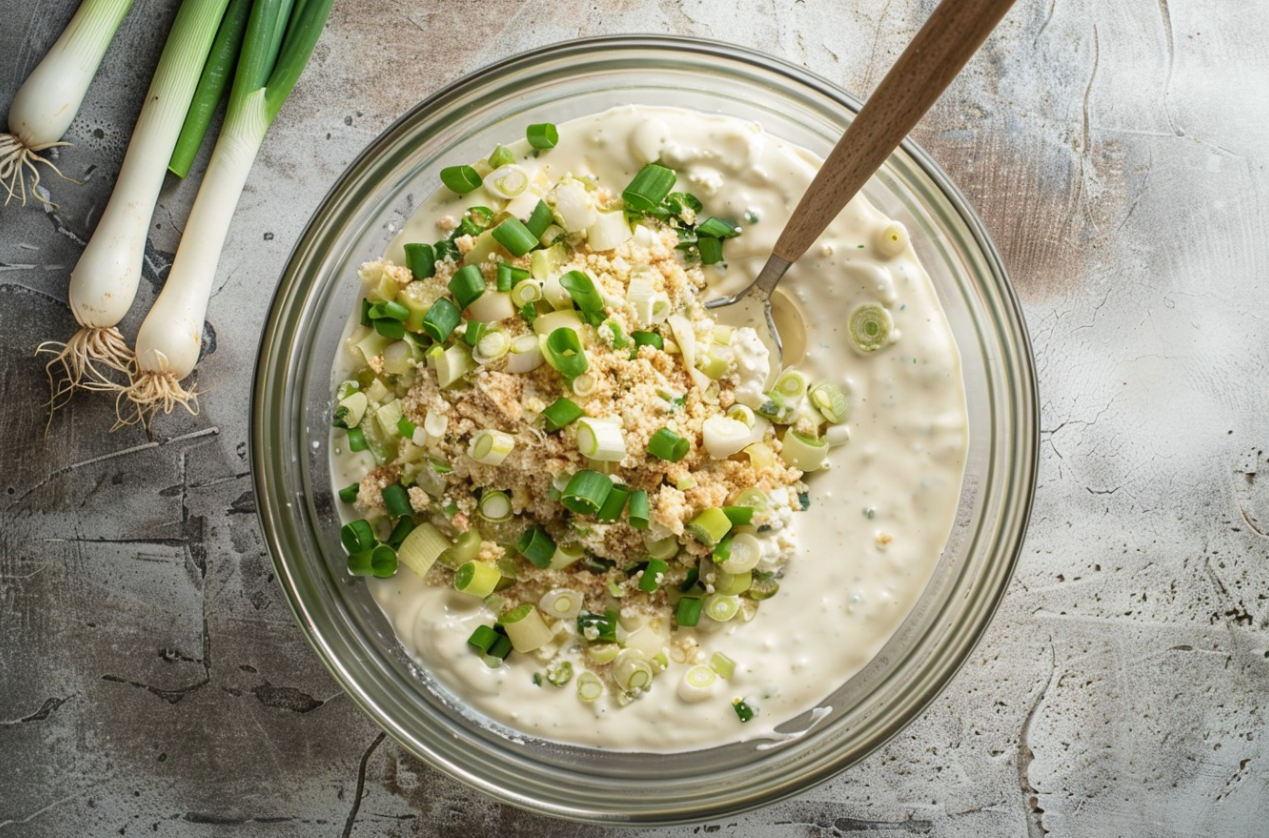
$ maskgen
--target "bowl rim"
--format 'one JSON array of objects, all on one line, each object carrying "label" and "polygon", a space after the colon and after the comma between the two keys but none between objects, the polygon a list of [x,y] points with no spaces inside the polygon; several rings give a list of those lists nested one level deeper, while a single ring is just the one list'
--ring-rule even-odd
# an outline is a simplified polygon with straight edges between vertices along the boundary
[{"label": "bowl rim", "polygon": [[[1039,400],[1034,354],[1021,307],[998,252],[976,212],[942,169],[908,136],[900,146],[957,214],[1000,295],[998,304],[1018,355],[1012,359],[1018,379],[1008,375],[1004,380],[1014,391],[1012,416],[1032,417],[1031,423],[1017,423],[1022,434],[1013,444],[1021,503],[996,526],[1008,548],[993,574],[994,583],[973,613],[968,630],[954,640],[952,662],[942,662],[932,685],[923,680],[920,691],[903,690],[903,706],[867,747],[834,759],[820,759],[797,777],[742,799],[661,812],[602,810],[590,796],[583,804],[566,805],[513,794],[476,771],[457,764],[398,728],[341,665],[297,587],[296,580],[283,557],[289,550],[286,536],[294,529],[284,513],[290,504],[272,494],[270,479],[282,452],[270,452],[266,435],[275,406],[279,359],[287,357],[287,343],[279,341],[279,311],[288,307],[311,280],[296,275],[296,261],[314,245],[316,222],[328,215],[334,202],[371,162],[424,112],[433,110],[490,80],[540,60],[632,49],[724,58],[779,75],[856,114],[862,103],[831,81],[782,58],[717,40],[675,35],[643,34],[601,36],[551,43],[485,65],[443,86],[394,120],[357,154],[323,197],[288,256],[261,332],[251,392],[249,447],[258,518],[279,582],[298,625],[326,668],[363,713],[409,751],[472,788],[518,807],[569,819],[601,823],[660,824],[695,822],[756,808],[803,791],[838,774],[881,747],[914,720],[943,692],[978,644],[1003,599],[1021,554],[1034,502],[1039,456],[1038,432]],[[290,405],[291,414],[302,416],[303,406]]]}]

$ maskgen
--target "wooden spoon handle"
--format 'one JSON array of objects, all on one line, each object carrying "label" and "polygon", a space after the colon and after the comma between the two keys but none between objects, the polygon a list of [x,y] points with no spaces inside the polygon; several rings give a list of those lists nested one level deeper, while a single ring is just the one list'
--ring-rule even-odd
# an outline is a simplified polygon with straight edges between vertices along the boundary
[{"label": "wooden spoon handle", "polygon": [[774,247],[774,254],[791,262],[801,256],[914,127],[1006,13],[1015,0],[942,0],[839,140],[803,196]]}]

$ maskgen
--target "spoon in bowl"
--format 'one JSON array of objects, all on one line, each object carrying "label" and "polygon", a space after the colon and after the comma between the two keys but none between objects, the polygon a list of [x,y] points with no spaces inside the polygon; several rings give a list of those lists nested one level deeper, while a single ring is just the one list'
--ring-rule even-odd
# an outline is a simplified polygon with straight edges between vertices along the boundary
[{"label": "spoon in bowl", "polygon": [[[769,258],[755,280],[740,293],[708,301],[705,308],[721,308],[744,300],[753,305],[761,305],[778,355],[783,363],[784,345],[772,309],[772,293],[791,264],[802,255],[901,142],[952,81],[1012,5],[1015,0],[942,0],[837,142],[790,217]],[[801,329],[796,345],[805,346],[805,325],[797,318],[784,318],[787,328]]]}]

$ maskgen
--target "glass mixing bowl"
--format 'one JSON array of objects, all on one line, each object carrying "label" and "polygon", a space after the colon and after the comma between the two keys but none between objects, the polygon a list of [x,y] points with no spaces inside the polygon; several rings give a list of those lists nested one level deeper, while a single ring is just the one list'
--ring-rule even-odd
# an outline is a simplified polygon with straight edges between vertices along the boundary
[{"label": "glass mixing bowl", "polygon": [[[456,160],[474,160],[534,122],[562,122],[626,103],[677,106],[760,121],[768,131],[824,156],[849,124],[860,103],[834,86],[785,61],[719,43],[670,37],[616,37],[555,44],[481,69],[422,102],[382,134],[356,159],[322,203],[296,246],[283,275],[261,340],[252,405],[252,463],[261,522],[284,590],[303,630],[331,673],[365,712],[412,753],[454,777],[516,806],[587,821],[669,823],[718,817],[796,793],[845,769],[885,742],[921,712],[967,658],[1005,591],[1021,546],[1033,496],[1037,455],[1037,398],[1033,360],[1021,313],[996,250],[964,198],[919,147],[905,142],[863,191],[878,209],[904,222],[937,290],[962,353],[970,426],[968,465],[953,533],[920,600],[880,654],[858,675],[823,697],[819,720],[805,734],[778,744],[750,741],[671,755],[611,752],[506,735],[464,712],[402,648],[363,583],[347,575],[328,461],[331,372],[343,326],[359,295],[358,265],[381,255],[412,210],[439,186],[439,168]],[[807,716],[788,728],[808,728]]]}]

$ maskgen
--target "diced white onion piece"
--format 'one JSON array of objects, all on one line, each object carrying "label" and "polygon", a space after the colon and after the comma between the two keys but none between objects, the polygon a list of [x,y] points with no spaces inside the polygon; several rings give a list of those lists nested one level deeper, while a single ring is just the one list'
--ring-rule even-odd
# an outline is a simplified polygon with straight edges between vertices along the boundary
[{"label": "diced white onion piece", "polygon": [[389,402],[380,406],[375,412],[375,418],[385,438],[393,438],[400,435],[398,424],[403,415],[403,413],[399,400],[394,399]]},{"label": "diced white onion piece", "polygon": [[383,382],[379,378],[375,378],[365,391],[368,398],[371,402],[383,404],[390,397],[391,393]]},{"label": "diced white onion piece", "polygon": [[515,164],[507,164],[493,171],[484,177],[483,184],[486,189],[493,194],[505,199],[511,199],[516,198],[524,193],[529,184],[529,176],[527,172],[522,166]]},{"label": "diced white onion piece", "polygon": [[505,630],[514,650],[522,654],[534,651],[554,639],[554,633],[546,623],[536,608],[531,608],[527,615],[519,620],[502,624]]},{"label": "diced white onion piece", "polygon": [[759,541],[752,533],[733,533],[729,557],[719,565],[723,571],[732,574],[741,574],[754,569],[758,564],[762,555],[762,549]]},{"label": "diced white onion piece", "polygon": [[836,447],[850,442],[851,435],[849,426],[845,424],[838,425],[830,425],[825,433],[825,440],[830,447]]},{"label": "diced white onion piece", "polygon": [[581,184],[575,181],[567,181],[556,186],[552,191],[554,215],[564,230],[570,233],[584,230],[597,220],[598,213],[594,207],[591,195]]},{"label": "diced white onion piece", "polygon": [[562,588],[556,588],[544,594],[539,601],[539,606],[546,615],[556,619],[570,619],[575,617],[581,612],[584,601],[583,595],[578,591]]},{"label": "diced white onion piece", "polygon": [[580,453],[591,459],[608,462],[618,462],[626,456],[626,446],[623,432],[618,422],[614,420],[584,417],[577,420],[577,443]]},{"label": "diced white onion piece", "polygon": [[535,191],[530,188],[517,196],[506,205],[504,211],[522,221],[526,221],[532,214],[542,197]]},{"label": "diced white onion piece", "polygon": [[631,238],[633,234],[624,212],[620,211],[598,213],[596,221],[587,227],[587,244],[592,251],[606,251],[611,250],[622,244]]},{"label": "diced white onion piece", "polygon": [[373,331],[356,343],[356,347],[361,353],[367,364],[382,353],[393,340]]},{"label": "diced white onion piece", "polygon": [[501,431],[485,428],[472,437],[467,450],[467,456],[474,461],[483,465],[496,466],[501,464],[515,447],[515,440],[511,435]]},{"label": "diced white onion piece", "polygon": [[719,676],[707,665],[697,665],[688,669],[678,686],[677,691],[679,698],[685,702],[694,703],[700,702],[713,697],[715,686]]},{"label": "diced white onion piece", "polygon": [[671,330],[678,345],[686,368],[695,386],[703,391],[708,387],[711,382],[695,365],[696,357],[696,346],[695,333],[689,321],[683,315],[671,315],[668,319]]},{"label": "diced white onion piece", "polygon": [[512,341],[507,366],[507,371],[513,373],[526,373],[535,369],[545,362],[540,349],[538,335],[522,335]]},{"label": "diced white onion piece", "polygon": [[704,421],[702,427],[703,445],[709,455],[716,459],[725,459],[740,452],[744,447],[752,442],[750,427],[737,420],[719,416],[712,416]]},{"label": "diced white onion piece", "polygon": [[824,440],[810,437],[791,429],[783,436],[783,446],[780,453],[781,457],[787,464],[804,472],[816,471],[823,468],[827,465],[828,445]]},{"label": "diced white onion piece", "polygon": [[561,274],[551,273],[543,282],[543,298],[556,310],[572,310],[573,305],[571,296],[561,283]]},{"label": "diced white onion piece", "polygon": [[444,388],[450,387],[476,368],[476,364],[473,360],[469,351],[464,345],[456,344],[446,349],[436,360],[436,371],[439,387]]},{"label": "diced white onion piece", "polygon": [[633,232],[633,237],[636,244],[642,247],[651,247],[655,244],[656,238],[652,231],[646,226],[642,224],[635,224]]},{"label": "diced white onion piece", "polygon": [[755,422],[756,416],[753,410],[749,407],[742,404],[736,403],[727,409],[726,417],[741,422],[751,429]]},{"label": "diced white onion piece", "polygon": [[556,328],[570,328],[576,332],[583,346],[587,344],[585,337],[584,325],[579,312],[570,308],[541,314],[535,319],[533,325],[534,331],[539,335],[550,335]]},{"label": "diced white onion piece", "polygon": [[662,322],[670,315],[670,303],[667,295],[663,293],[658,293],[653,297],[651,318],[654,324]]},{"label": "diced white onion piece", "polygon": [[413,529],[406,537],[398,550],[398,560],[421,578],[424,578],[441,553],[451,545],[448,539],[432,524],[424,522]]},{"label": "diced white onion piece", "polygon": [[425,416],[423,428],[427,436],[433,439],[439,439],[443,437],[448,427],[449,418],[447,413],[434,408],[430,408]]},{"label": "diced white onion piece", "polygon": [[487,364],[504,356],[510,351],[512,341],[505,333],[499,330],[494,330],[482,335],[472,353],[474,360],[481,364]]},{"label": "diced white onion piece", "polygon": [[488,290],[469,305],[466,312],[471,320],[489,323],[497,322],[512,317],[516,315],[516,308],[511,301],[510,292],[499,292]]},{"label": "diced white onion piece", "polygon": [[626,293],[626,300],[633,307],[636,321],[639,326],[646,327],[653,324],[653,304],[655,293],[653,283],[649,271],[646,267],[639,267],[632,270]]}]

